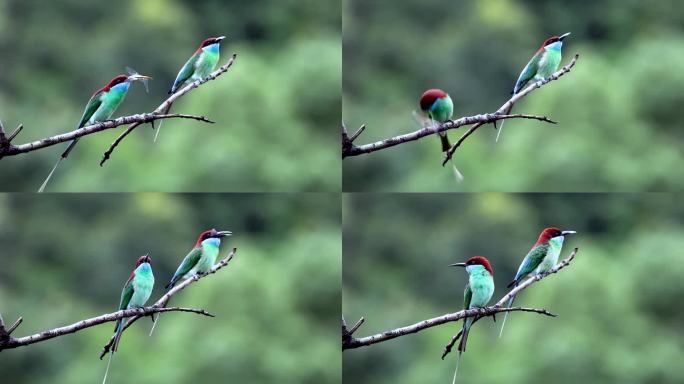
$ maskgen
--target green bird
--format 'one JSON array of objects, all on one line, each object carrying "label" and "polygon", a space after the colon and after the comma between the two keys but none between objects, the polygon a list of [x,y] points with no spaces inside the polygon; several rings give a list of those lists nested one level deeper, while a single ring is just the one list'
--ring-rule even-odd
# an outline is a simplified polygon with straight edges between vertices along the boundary
[{"label": "green bird", "polygon": [[[170,289],[180,280],[194,277],[195,275],[207,273],[215,264],[219,253],[221,238],[231,236],[233,232],[227,231],[218,231],[214,229],[204,231],[200,234],[193,248],[185,257],[177,269],[170,281],[164,288]],[[151,336],[155,327],[159,320],[158,316],[152,327],[149,335]]]},{"label": "green bird", "polygon": [[[473,256],[464,263],[457,263],[449,265],[454,266],[464,267],[469,275],[469,279],[464,292],[464,309],[482,308],[486,306],[493,294],[495,289],[493,277],[493,270],[489,261],[484,256]],[[456,383],[456,378],[461,355],[465,350],[470,328],[474,321],[474,317],[468,317],[464,319],[461,338],[458,348],[459,353],[452,383]]]},{"label": "green bird", "polygon": [[[136,263],[136,267],[131,273],[123,288],[120,299],[119,310],[123,310],[143,307],[149,298],[153,290],[154,284],[154,278],[151,266],[151,259],[149,255],[139,256]],[[114,340],[110,349],[110,355],[107,367],[103,381],[103,384],[106,382],[108,372],[113,354],[117,351],[124,325],[123,319],[118,319],[115,324],[114,336]]]},{"label": "green bird", "polygon": [[[439,123],[443,123],[451,120],[454,109],[454,105],[452,99],[447,93],[440,89],[429,89],[422,94],[419,101],[420,113],[414,112],[414,117],[422,127],[426,128],[435,129]],[[441,151],[446,153],[451,147],[446,131],[438,132],[441,145]],[[452,162],[452,166],[455,177],[457,181],[461,181],[465,178]]]},{"label": "green bird", "polygon": [[[130,75],[120,75],[115,77],[106,85],[93,94],[87,104],[77,128],[80,128],[100,122],[108,120],[123,101],[129,89],[131,82],[138,80],[143,82],[147,89],[147,81],[152,78],[137,73],[129,68]],[[72,140],[40,187],[37,193],[42,193],[57,168],[62,161],[67,158],[70,153],[79,140],[79,138]]]},{"label": "green bird", "polygon": [[[537,240],[520,265],[513,281],[506,287],[511,288],[518,286],[526,277],[541,274],[547,272],[557,264],[561,252],[565,237],[572,234],[576,234],[576,231],[563,231],[554,227],[544,228]],[[508,313],[506,311],[502,324],[499,337],[502,335]],[[516,295],[513,295],[508,302],[507,307],[511,306]]]},{"label": "green bird", "polygon": [[[519,93],[529,81],[534,80],[534,81],[545,80],[558,70],[561,60],[561,53],[563,40],[572,33],[568,32],[560,36],[554,36],[546,39],[521,72],[512,92],[512,95]],[[503,127],[504,120],[501,124],[497,133],[496,139],[497,143]]]},{"label": "green bird", "polygon": [[[218,63],[220,54],[219,51],[221,40],[225,39],[225,36],[206,38],[195,52],[188,60],[179,72],[168,94],[172,94],[178,91],[182,86],[205,78],[214,71]],[[156,142],[161,126],[161,120],[155,134],[154,142]],[[170,104],[164,113],[169,113],[171,106]]]}]

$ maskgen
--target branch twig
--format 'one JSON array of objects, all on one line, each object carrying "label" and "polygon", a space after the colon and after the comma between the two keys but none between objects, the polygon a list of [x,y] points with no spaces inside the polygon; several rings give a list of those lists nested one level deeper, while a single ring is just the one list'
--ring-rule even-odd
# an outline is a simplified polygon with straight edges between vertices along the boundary
[{"label": "branch twig", "polygon": [[[555,124],[554,121],[545,116],[539,116],[523,114],[511,114],[509,113],[513,105],[534,90],[549,82],[557,79],[569,71],[575,64],[579,56],[577,53],[571,61],[571,62],[552,75],[548,79],[536,82],[527,87],[522,91],[512,97],[495,112],[465,117],[445,122],[434,128],[423,128],[416,131],[367,144],[361,145],[354,145],[349,139],[345,142],[343,131],[342,150],[342,158],[370,153],[388,148],[411,141],[414,141],[436,133],[459,128],[469,125],[474,125],[449,151],[446,158],[443,163],[444,165],[452,157],[455,150],[475,130],[483,125],[501,120],[517,118],[532,119]],[[359,135],[355,134],[354,139]]]},{"label": "branch twig", "polygon": [[[233,64],[238,54],[233,53],[227,63],[206,77],[189,84],[170,96],[153,111],[152,114],[162,114],[170,108],[171,104],[192,90],[207,82],[215,79],[227,71]],[[125,137],[129,135],[132,131],[145,122],[137,122],[129,127],[122,133],[115,140],[104,153],[99,165],[101,166],[110,158],[113,152]]]},{"label": "branch twig", "polygon": [[574,258],[579,248],[575,248],[569,256],[546,273],[533,276],[518,286],[512,289],[495,304],[491,306],[460,311],[421,321],[411,325],[382,332],[374,335],[359,338],[353,337],[349,332],[348,337],[342,337],[342,350],[357,348],[382,342],[406,335],[418,332],[428,328],[469,317],[480,317],[491,316],[500,312],[511,312],[515,311],[530,312],[541,314],[548,316],[555,317],[553,313],[549,312],[545,309],[541,308],[514,307],[506,308],[505,303],[509,300],[511,296],[516,295],[527,287],[549,275],[557,272],[568,265]]}]

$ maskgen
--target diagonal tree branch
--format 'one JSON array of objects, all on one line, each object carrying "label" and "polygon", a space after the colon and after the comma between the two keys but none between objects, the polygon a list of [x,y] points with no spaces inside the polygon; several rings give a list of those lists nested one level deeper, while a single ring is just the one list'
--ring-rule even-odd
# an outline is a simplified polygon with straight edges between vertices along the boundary
[{"label": "diagonal tree branch", "polygon": [[464,117],[439,124],[434,128],[428,127],[409,133],[362,145],[354,145],[351,140],[344,140],[344,133],[342,143],[342,158],[370,153],[388,148],[408,142],[417,140],[436,133],[460,128],[465,126],[474,125],[457,143],[448,152],[444,164],[449,160],[458,146],[480,126],[502,120],[519,118],[539,120],[543,122],[555,124],[556,122],[545,116],[541,116],[524,114],[510,114],[510,111],[514,104],[526,96],[534,90],[552,81],[557,79],[569,71],[575,64],[579,56],[577,53],[573,58],[570,63],[562,68],[547,79],[538,81],[525,88],[524,90],[513,96],[496,111],[493,113],[488,113],[477,115]]},{"label": "diagonal tree branch", "polygon": [[[237,55],[238,54],[234,53],[233,54],[227,63],[206,77],[189,84],[179,90],[168,98],[155,109],[151,114],[163,114],[171,108],[171,104],[192,90],[207,82],[215,79],[219,76],[228,71],[236,59]],[[145,122],[137,122],[129,127],[122,133],[117,138],[104,153],[99,165],[101,166],[110,158],[113,152],[125,137],[129,135],[132,131]]]},{"label": "diagonal tree branch", "polygon": [[[533,276],[518,286],[512,289],[495,304],[491,306],[460,311],[421,321],[411,325],[390,330],[384,332],[369,336],[357,338],[353,336],[351,332],[347,330],[346,323],[343,322],[342,329],[342,350],[358,348],[371,345],[421,331],[428,328],[469,317],[474,317],[478,318],[495,315],[500,312],[512,312],[516,311],[537,313],[553,317],[556,316],[545,309],[537,308],[516,307],[506,308],[505,304],[512,296],[517,294],[531,285],[549,275],[557,272],[568,265],[574,258],[579,248],[575,248],[569,256],[546,273]],[[458,335],[452,339],[457,339]]]},{"label": "diagonal tree branch", "polygon": [[0,126],[0,159],[7,157],[31,152],[102,131],[115,128],[124,125],[131,125],[115,142],[105,154],[101,165],[108,159],[116,145],[136,127],[143,124],[165,119],[192,119],[207,123],[214,123],[205,116],[200,116],[184,114],[171,114],[163,112],[172,103],[193,89],[225,73],[232,65],[237,55],[233,54],[227,63],[205,79],[189,84],[168,98],[156,109],[152,112],[121,117],[115,119],[97,123],[65,133],[48,137],[23,144],[15,145],[10,143],[19,133],[23,129],[23,125],[19,125],[11,135],[7,138],[4,128]]},{"label": "diagonal tree branch", "polygon": [[[32,335],[16,338],[11,337],[11,333],[23,322],[21,317],[7,330],[1,315],[0,318],[0,350],[16,348],[33,344],[84,330],[91,327],[120,319],[129,318],[125,325],[124,330],[128,328],[131,324],[141,317],[164,312],[185,312],[214,317],[214,315],[202,309],[179,307],[164,307],[170,297],[182,290],[190,284],[209,274],[215,273],[219,269],[227,265],[237,251],[234,247],[231,252],[205,275],[195,277],[186,280],[166,293],[152,306],[122,310],[102,315],[79,321],[69,325],[40,332]],[[111,345],[112,339],[105,348],[103,355],[108,351]]]},{"label": "diagonal tree branch", "polygon": [[[211,274],[215,273],[220,269],[226,266],[233,258],[237,250],[236,248],[233,248],[228,255],[210,269],[206,274],[196,275],[191,278],[185,280],[171,289],[156,302],[151,306],[157,308],[163,308],[173,296],[184,289],[191,284]],[[109,351],[114,341],[114,336],[112,335],[100,354],[100,359],[102,359]],[[135,315],[128,320],[122,329],[122,333],[136,321],[142,317],[142,315]]]},{"label": "diagonal tree branch", "polygon": [[[494,114],[508,114],[513,109],[514,104],[535,90],[550,82],[558,79],[565,74],[569,72],[576,63],[579,57],[579,54],[575,54],[572,60],[566,65],[544,80],[540,80],[528,86],[520,92],[514,95],[497,110]],[[476,130],[487,122],[482,122],[469,129],[447,152],[445,158],[442,163],[443,167],[450,160],[458,147]]]}]

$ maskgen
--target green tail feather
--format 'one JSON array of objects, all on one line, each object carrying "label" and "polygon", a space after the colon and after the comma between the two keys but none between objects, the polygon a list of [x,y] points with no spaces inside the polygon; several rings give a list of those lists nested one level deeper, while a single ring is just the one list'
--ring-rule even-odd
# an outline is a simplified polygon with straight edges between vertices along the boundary
[{"label": "green tail feather", "polygon": [[[501,338],[503,331],[509,312],[506,312],[503,319],[502,324],[500,331],[499,338]],[[515,297],[513,295],[507,304],[507,308],[509,308],[513,305],[512,304]]]},{"label": "green tail feather", "polygon": [[445,131],[444,133],[439,133],[441,143],[442,151],[443,152],[447,152],[451,147],[451,145],[447,135]]}]

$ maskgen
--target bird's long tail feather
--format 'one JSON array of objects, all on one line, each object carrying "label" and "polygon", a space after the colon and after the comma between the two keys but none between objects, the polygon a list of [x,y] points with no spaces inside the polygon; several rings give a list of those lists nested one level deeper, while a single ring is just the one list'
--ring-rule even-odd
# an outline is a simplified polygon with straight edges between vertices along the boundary
[{"label": "bird's long tail feather", "polygon": [[48,175],[44,181],[41,185],[38,190],[38,193],[43,193],[48,183],[56,170],[64,158],[60,157],[57,161]]},{"label": "bird's long tail feather", "polygon": [[62,154],[38,190],[38,193],[43,193],[48,183],[56,170],[63,160],[66,159],[78,141],[78,137],[77,139],[72,140],[66,149]]},{"label": "bird's long tail feather", "polygon": [[456,382],[457,373],[459,368],[462,352],[459,352],[457,358],[456,366],[455,369],[453,377],[452,384],[455,384]]},{"label": "bird's long tail feather", "polygon": [[464,176],[462,174],[455,165],[452,160],[452,167],[454,176],[457,182],[461,182],[464,180]]},{"label": "bird's long tail feather", "polygon": [[500,136],[502,132],[504,126],[505,120],[501,120],[501,123],[497,131],[497,133],[496,137],[495,142],[498,142]]},{"label": "bird's long tail feather", "polygon": [[151,337],[156,326],[160,319],[161,315],[161,313],[158,313],[156,318],[157,319],[153,321],[153,326],[151,328],[149,335]]},{"label": "bird's long tail feather", "polygon": [[113,352],[110,352],[110,355],[107,366],[104,376],[102,384],[105,384],[107,379],[108,373],[112,359],[113,355]]},{"label": "bird's long tail feather", "polygon": [[[501,338],[503,331],[509,312],[506,312],[504,315],[504,320],[503,318],[502,325],[500,331],[499,338]],[[510,308],[512,305],[515,295],[513,295],[510,299],[507,304],[507,308]]]},{"label": "bird's long tail feather", "polygon": [[[163,120],[164,119],[160,119],[159,121],[158,119],[158,125],[157,125],[155,134],[153,142],[156,143],[158,137],[162,126]],[[171,103],[168,108],[164,111],[163,110],[163,114],[167,114],[169,113],[171,108]]]}]

